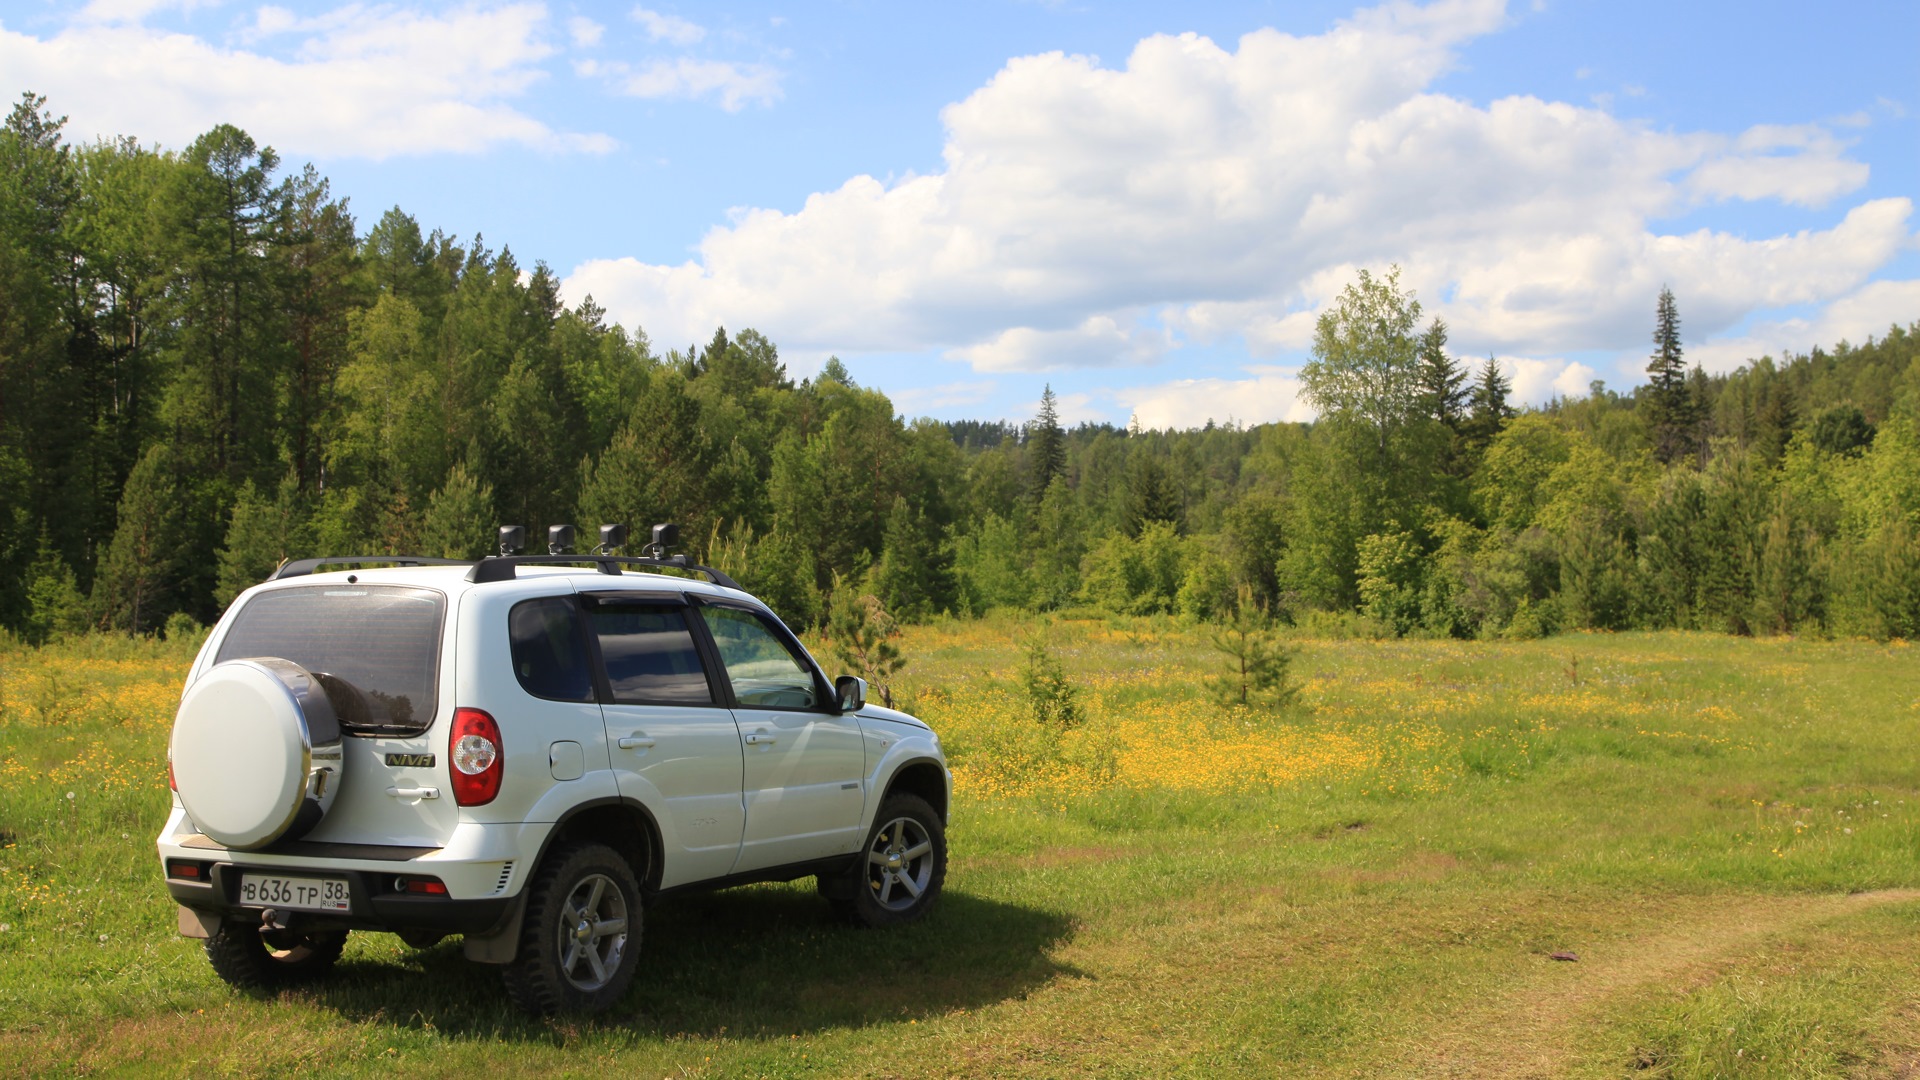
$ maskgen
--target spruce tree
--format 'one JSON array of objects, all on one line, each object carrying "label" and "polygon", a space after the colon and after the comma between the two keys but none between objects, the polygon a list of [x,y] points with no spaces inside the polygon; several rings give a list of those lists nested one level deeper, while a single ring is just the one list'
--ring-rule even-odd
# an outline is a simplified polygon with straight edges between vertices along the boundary
[{"label": "spruce tree", "polygon": [[444,485],[430,497],[421,528],[421,554],[438,557],[459,558],[476,558],[490,552],[497,523],[494,511],[491,485],[477,482],[462,462],[450,469]]},{"label": "spruce tree", "polygon": [[1419,381],[1428,414],[1457,433],[1461,430],[1474,392],[1466,385],[1469,373],[1466,368],[1447,355],[1447,327],[1443,319],[1435,318],[1418,341]]},{"label": "spruce tree", "polygon": [[1053,480],[1065,472],[1066,462],[1065,434],[1058,420],[1056,397],[1049,384],[1044,389],[1038,416],[1027,425],[1027,459],[1029,471],[1029,496],[1036,505],[1042,500]]},{"label": "spruce tree", "polygon": [[93,601],[106,626],[136,634],[147,632],[164,621],[165,616],[177,607],[178,577],[185,553],[181,486],[175,472],[176,462],[169,443],[158,442],[151,446],[129,475],[118,506],[118,523],[110,546],[94,582]]},{"label": "spruce tree", "polygon": [[1159,522],[1174,526],[1177,531],[1184,527],[1184,515],[1182,501],[1162,460],[1142,447],[1132,457],[1127,470],[1123,510],[1123,528],[1128,536],[1137,537],[1148,524]]},{"label": "spruce tree", "polygon": [[1653,340],[1655,348],[1646,370],[1650,376],[1647,390],[1648,420],[1656,457],[1668,463],[1684,457],[1693,449],[1695,420],[1680,337],[1680,321],[1671,289],[1663,285],[1657,301]]},{"label": "spruce tree", "polygon": [[1482,367],[1471,396],[1471,413],[1466,425],[1467,441],[1477,449],[1484,449],[1515,414],[1508,402],[1512,382],[1501,372],[1497,359],[1490,355]]}]

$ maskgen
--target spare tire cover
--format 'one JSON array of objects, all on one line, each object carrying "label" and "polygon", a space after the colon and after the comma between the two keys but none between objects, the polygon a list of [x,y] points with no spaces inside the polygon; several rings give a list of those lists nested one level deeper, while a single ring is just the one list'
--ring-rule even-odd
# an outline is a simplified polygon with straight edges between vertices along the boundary
[{"label": "spare tire cover", "polygon": [[318,679],[291,661],[270,657],[233,660],[218,664],[186,689],[174,725],[170,753],[174,781],[187,815],[202,833],[228,847],[246,850],[260,849],[282,838],[295,839],[319,823],[341,782],[341,734],[334,710]]}]

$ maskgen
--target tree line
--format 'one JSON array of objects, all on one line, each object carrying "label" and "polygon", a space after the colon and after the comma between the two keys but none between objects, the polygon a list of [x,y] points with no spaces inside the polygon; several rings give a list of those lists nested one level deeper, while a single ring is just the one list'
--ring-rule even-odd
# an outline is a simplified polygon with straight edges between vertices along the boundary
[{"label": "tree line", "polygon": [[1321,316],[1303,383],[1317,422],[1159,431],[1059,422],[1050,390],[1029,423],[907,421],[833,360],[811,379],[790,378],[774,343],[750,329],[659,351],[640,329],[611,324],[590,298],[568,308],[548,267],[430,230],[396,207],[365,229],[315,169],[285,170],[274,151],[224,124],[177,152],[118,139],[74,146],[40,97],[24,95],[0,131],[0,575],[0,625],[34,640],[94,628],[146,633],[173,620],[211,621],[231,598],[289,556],[398,553],[471,557],[490,551],[497,526],[679,522],[691,555],[728,571],[797,624],[826,621],[835,593],[875,597],[895,617],[1075,608],[1228,622],[1247,613],[1353,632],[1470,637],[1636,627],[1905,636],[1920,632],[1920,323],[1859,345],[1753,362],[1726,376],[1685,367],[1676,299],[1658,296],[1648,384],[1516,410],[1498,363],[1465,364],[1395,275],[1361,274]]}]

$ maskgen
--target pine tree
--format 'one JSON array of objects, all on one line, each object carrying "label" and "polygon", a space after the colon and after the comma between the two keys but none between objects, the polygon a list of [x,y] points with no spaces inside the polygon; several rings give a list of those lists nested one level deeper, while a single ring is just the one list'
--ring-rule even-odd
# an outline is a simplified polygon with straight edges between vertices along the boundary
[{"label": "pine tree", "polygon": [[951,553],[943,551],[938,526],[929,521],[924,511],[909,504],[904,496],[896,496],[888,518],[882,555],[875,569],[875,590],[887,608],[909,621],[951,608],[953,601]]},{"label": "pine tree", "polygon": [[1516,413],[1508,402],[1512,382],[1501,372],[1497,359],[1490,355],[1482,368],[1471,395],[1471,413],[1466,426],[1466,436],[1470,445],[1483,450]]},{"label": "pine tree", "polygon": [[1663,285],[1656,306],[1656,323],[1653,338],[1655,348],[1646,370],[1650,377],[1646,394],[1649,428],[1653,438],[1655,454],[1661,461],[1669,463],[1687,456],[1694,449],[1696,421],[1680,337],[1680,320],[1672,290]]},{"label": "pine tree", "polygon": [[152,445],[129,476],[119,504],[119,520],[113,539],[94,584],[94,604],[106,626],[139,635],[162,623],[176,598],[180,565],[185,554],[179,481],[174,472],[175,460],[168,443],[162,442]]},{"label": "pine tree", "polygon": [[476,482],[463,463],[458,463],[449,471],[445,484],[431,496],[421,528],[421,554],[449,558],[476,558],[489,552],[494,540],[496,526],[491,485]]},{"label": "pine tree", "polygon": [[1447,327],[1443,319],[1435,318],[1419,340],[1419,382],[1429,416],[1457,432],[1461,430],[1474,392],[1466,385],[1469,371],[1447,354]]},{"label": "pine tree", "polygon": [[1065,473],[1066,463],[1065,433],[1059,422],[1056,397],[1049,384],[1044,389],[1038,416],[1027,425],[1027,456],[1029,472],[1029,497],[1036,504],[1042,500],[1053,480]]},{"label": "pine tree", "polygon": [[1046,630],[1042,628],[1031,635],[1025,643],[1025,660],[1021,672],[1021,680],[1036,721],[1042,728],[1057,732],[1077,728],[1086,718],[1084,709],[1078,699],[1078,690],[1066,677],[1063,667],[1053,655]]},{"label": "pine tree", "polygon": [[40,534],[38,552],[28,571],[26,587],[29,607],[25,628],[27,641],[35,645],[85,631],[88,620],[86,599],[80,591],[72,569],[51,544],[47,531],[43,526]]},{"label": "pine tree", "polygon": [[223,547],[218,554],[218,569],[215,598],[220,607],[225,608],[244,590],[264,580],[286,556],[285,527],[277,506],[260,495],[251,480],[243,484],[232,509]]},{"label": "pine tree", "polygon": [[897,624],[877,596],[862,594],[835,573],[825,633],[837,658],[877,691],[884,706],[893,707],[890,678],[908,663],[895,642],[900,635]]},{"label": "pine tree", "polygon": [[1242,585],[1233,617],[1222,628],[1210,633],[1211,646],[1228,659],[1228,672],[1208,680],[1210,690],[1217,704],[1247,708],[1263,704],[1278,708],[1291,704],[1299,690],[1288,680],[1288,669],[1293,653],[1275,637],[1271,619],[1266,610],[1256,605],[1250,587]]},{"label": "pine tree", "polygon": [[1127,535],[1137,537],[1148,524],[1159,522],[1174,526],[1177,531],[1185,526],[1182,501],[1161,459],[1142,447],[1132,457],[1127,470],[1122,526]]}]

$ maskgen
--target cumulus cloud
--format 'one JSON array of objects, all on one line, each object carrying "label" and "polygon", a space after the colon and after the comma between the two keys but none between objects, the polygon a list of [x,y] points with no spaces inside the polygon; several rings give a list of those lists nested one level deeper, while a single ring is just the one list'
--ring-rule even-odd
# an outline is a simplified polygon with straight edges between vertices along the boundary
[{"label": "cumulus cloud", "polygon": [[278,147],[305,155],[379,157],[434,152],[476,152],[506,142],[551,151],[604,152],[614,144],[607,135],[557,131],[507,104],[544,75],[540,63],[554,51],[545,41],[548,13],[541,3],[519,3],[430,14],[407,9],[350,5],[305,19],[279,7],[261,7],[239,35],[240,48],[146,25],[143,19],[162,8],[194,5],[143,0],[101,0],[55,34],[44,38],[0,28],[0,66],[18,86],[31,86],[70,118],[70,131],[79,137],[125,135],[180,146],[219,122],[233,122]]},{"label": "cumulus cloud", "polygon": [[[1687,180],[1694,191],[1707,198],[1751,200],[1774,198],[1792,204],[1818,208],[1839,196],[1859,189],[1867,182],[1869,171],[1867,164],[1844,159],[1845,144],[1826,129],[1811,125],[1789,126],[1763,125],[1754,127],[1732,142],[1727,151],[1706,161],[1694,169]],[[1835,122],[1854,127],[1849,117]]]},{"label": "cumulus cloud", "polygon": [[988,402],[997,388],[997,383],[991,380],[951,382],[932,386],[889,391],[888,396],[897,411],[906,416],[924,416],[947,410],[975,408]]},{"label": "cumulus cloud", "polygon": [[633,19],[640,24],[652,41],[661,42],[683,47],[696,44],[706,37],[706,29],[686,19],[637,6],[631,13]]},{"label": "cumulus cloud", "polygon": [[605,31],[604,25],[584,16],[570,17],[567,23],[569,35],[574,45],[579,48],[587,48],[597,45],[601,40]]},{"label": "cumulus cloud", "polygon": [[1686,347],[1685,359],[1711,372],[1726,372],[1766,355],[1779,360],[1789,354],[1806,352],[1816,345],[1829,348],[1842,340],[1862,345],[1869,337],[1882,338],[1893,325],[1908,326],[1920,318],[1920,280],[1885,280],[1869,283],[1824,306],[1817,314],[1807,317],[1761,320],[1741,332]]},{"label": "cumulus cloud", "polygon": [[683,57],[652,60],[640,65],[604,64],[581,69],[583,74],[604,74],[615,89],[630,96],[651,99],[686,99],[715,98],[726,111],[737,112],[749,104],[771,105],[781,97],[781,72],[766,65]]},{"label": "cumulus cloud", "polygon": [[1301,385],[1295,369],[1261,366],[1246,368],[1249,379],[1191,378],[1114,392],[1114,399],[1145,429],[1185,429],[1205,426],[1210,421],[1223,424],[1230,421],[1244,425],[1273,422],[1304,422],[1313,419],[1316,411],[1301,397]]},{"label": "cumulus cloud", "polygon": [[1822,127],[1758,128],[1742,133],[1656,131],[1582,105],[1518,95],[1479,105],[1433,91],[1465,42],[1505,24],[1499,0],[1448,0],[1419,7],[1399,2],[1361,11],[1318,36],[1256,30],[1229,49],[1195,33],[1142,39],[1121,68],[1058,52],[1012,59],[980,89],[941,112],[947,134],[941,170],[884,181],[859,175],[789,211],[745,209],[704,237],[694,258],[675,266],[609,259],[580,265],[566,284],[672,340],[718,325],[753,325],[796,347],[945,353],[987,371],[1144,362],[1183,339],[1242,342],[1256,355],[1297,350],[1310,340],[1314,312],[1362,267],[1400,263],[1432,313],[1446,316],[1461,347],[1536,355],[1639,346],[1660,284],[1675,288],[1694,331],[1716,333],[1771,305],[1824,302],[1858,287],[1910,239],[1911,200],[1887,198],[1850,207],[1839,222],[1789,235],[1751,237],[1710,230],[1668,235],[1656,223],[1711,201],[1765,199],[1818,207],[1859,188],[1866,170]]},{"label": "cumulus cloud", "polygon": [[1055,330],[1013,327],[980,344],[951,351],[948,355],[967,361],[979,371],[1048,371],[1065,369],[1147,365],[1158,361],[1172,346],[1171,335],[1138,327],[1126,327],[1108,315],[1096,315],[1073,327]]}]

